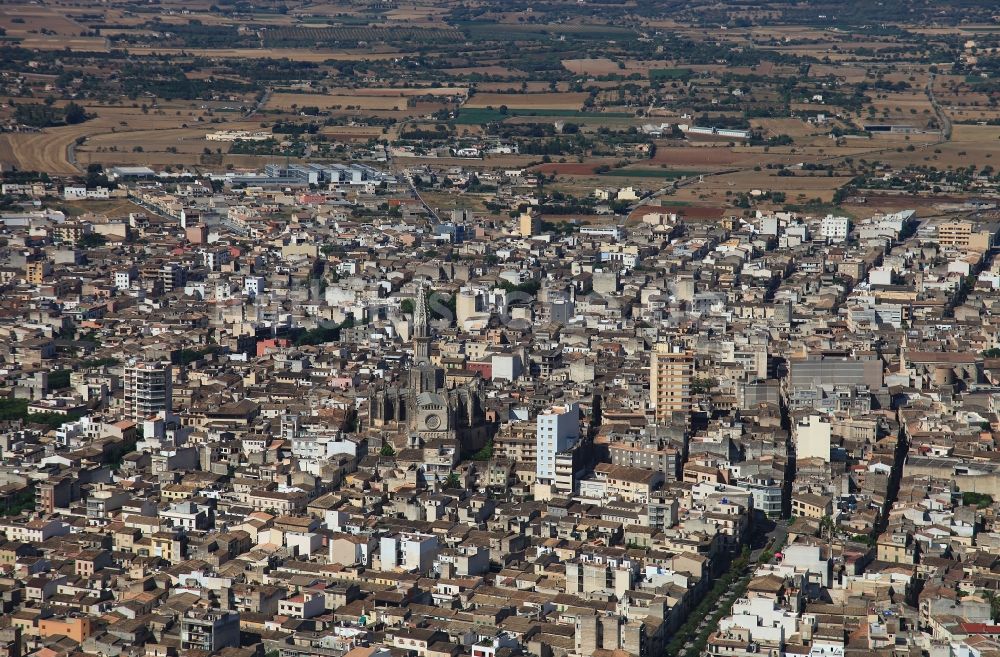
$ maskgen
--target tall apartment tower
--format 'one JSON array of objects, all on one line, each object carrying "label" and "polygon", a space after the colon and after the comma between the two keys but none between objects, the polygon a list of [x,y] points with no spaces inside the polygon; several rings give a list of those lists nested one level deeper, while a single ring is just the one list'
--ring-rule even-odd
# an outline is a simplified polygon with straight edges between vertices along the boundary
[{"label": "tall apartment tower", "polygon": [[186,650],[200,650],[213,653],[228,647],[240,647],[240,615],[235,612],[212,609],[194,609],[188,611],[182,619],[181,628],[181,649]]},{"label": "tall apartment tower", "polygon": [[541,220],[539,215],[529,212],[522,212],[518,220],[518,231],[521,238],[529,238],[539,234],[541,227]]},{"label": "tall apartment tower", "polygon": [[536,478],[543,483],[554,483],[556,476],[556,455],[570,448],[580,438],[580,418],[579,407],[574,401],[570,403],[551,407],[538,414],[536,428]]},{"label": "tall apartment tower", "polygon": [[689,413],[691,409],[691,386],[694,373],[694,356],[691,352],[667,343],[658,343],[651,354],[650,369],[650,401],[655,413],[656,424],[668,424],[674,413]]},{"label": "tall apartment tower", "polygon": [[172,390],[171,367],[170,363],[152,362],[131,362],[124,367],[124,399],[126,416],[138,422],[163,411],[172,412]]}]

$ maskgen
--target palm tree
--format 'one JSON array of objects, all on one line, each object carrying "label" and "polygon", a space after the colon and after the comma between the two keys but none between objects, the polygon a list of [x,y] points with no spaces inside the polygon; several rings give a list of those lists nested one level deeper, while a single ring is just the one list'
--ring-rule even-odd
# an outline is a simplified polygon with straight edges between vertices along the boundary
[{"label": "palm tree", "polygon": [[991,619],[996,623],[1000,618],[1000,595],[993,591],[985,591],[984,596],[991,606]]},{"label": "palm tree", "polygon": [[819,525],[821,539],[825,534],[829,541],[833,539],[835,532],[835,525],[832,516],[824,516],[820,521]]}]

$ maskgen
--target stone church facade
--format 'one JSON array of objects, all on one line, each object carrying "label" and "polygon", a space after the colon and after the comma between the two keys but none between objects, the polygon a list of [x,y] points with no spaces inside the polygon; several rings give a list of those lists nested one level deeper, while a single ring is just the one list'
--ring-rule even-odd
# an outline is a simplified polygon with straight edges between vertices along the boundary
[{"label": "stone church facade", "polygon": [[453,443],[460,453],[468,454],[483,447],[487,439],[487,426],[483,407],[484,393],[481,379],[477,378],[468,383],[450,388],[445,387],[445,370],[432,364],[430,358],[431,336],[428,310],[423,287],[418,292],[414,311],[413,356],[406,386],[388,385],[376,391],[369,401],[368,417],[371,428],[398,432],[400,437],[405,436],[407,447],[418,447],[433,442],[444,441]]}]

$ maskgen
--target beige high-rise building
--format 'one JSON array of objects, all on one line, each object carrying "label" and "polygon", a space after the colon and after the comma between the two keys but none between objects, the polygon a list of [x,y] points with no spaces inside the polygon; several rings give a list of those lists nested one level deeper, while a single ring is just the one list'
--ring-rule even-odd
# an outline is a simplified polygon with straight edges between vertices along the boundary
[{"label": "beige high-rise building", "polygon": [[659,424],[669,423],[674,412],[688,413],[691,409],[691,386],[694,373],[694,356],[691,352],[667,343],[658,343],[651,354],[650,369],[650,401],[655,413],[655,421]]},{"label": "beige high-rise building", "polygon": [[541,221],[539,216],[529,211],[521,213],[518,224],[520,237],[527,238],[533,237],[539,233],[541,229]]},{"label": "beige high-rise building", "polygon": [[983,223],[968,221],[951,221],[938,225],[937,230],[938,243],[943,246],[948,246],[983,251],[989,250],[994,244],[1000,229],[997,223]]}]

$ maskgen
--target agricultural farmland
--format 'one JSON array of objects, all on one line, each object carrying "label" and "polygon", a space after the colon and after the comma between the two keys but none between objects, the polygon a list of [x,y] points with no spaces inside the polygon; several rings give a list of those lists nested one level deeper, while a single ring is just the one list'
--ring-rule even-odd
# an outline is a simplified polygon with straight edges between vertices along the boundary
[{"label": "agricultural farmland", "polygon": [[390,28],[368,27],[279,27],[265,30],[262,36],[265,47],[287,47],[292,46],[305,47],[356,46],[360,43],[434,44],[439,43],[451,43],[464,40],[464,34],[456,29],[394,27]]},{"label": "agricultural farmland", "polygon": [[518,94],[484,93],[475,95],[463,105],[468,108],[498,108],[505,106],[510,109],[539,110],[581,110],[589,94],[579,93],[528,93]]},{"label": "agricultural farmland", "polygon": [[[175,11],[170,1],[160,9],[138,12],[126,7],[7,4],[0,11],[8,68],[16,73],[5,78],[1,161],[20,168],[39,165],[69,175],[89,165],[149,163],[160,167],[225,170],[229,167],[253,167],[276,156],[323,159],[382,156],[385,147],[415,167],[456,166],[478,170],[507,161],[543,174],[565,192],[586,194],[586,185],[621,183],[651,193],[692,172],[738,171],[678,192],[686,203],[733,204],[755,176],[761,185],[788,184],[788,202],[845,197],[876,161],[898,167],[957,167],[970,158],[986,165],[992,158],[992,122],[1000,123],[993,78],[970,62],[943,69],[915,51],[900,52],[892,35],[840,26],[837,31],[808,24],[791,7],[772,10],[797,16],[787,24],[760,21],[765,14],[751,12],[724,30],[701,21],[713,11],[686,7],[673,16],[656,16],[654,8],[640,8],[613,26],[589,6],[539,6],[531,18],[507,8],[405,3],[380,8],[361,3],[289,4],[284,10],[229,8],[203,1]],[[912,31],[929,52],[971,62],[964,45],[943,41],[945,32]],[[226,129],[272,134],[261,144],[206,143],[204,135]],[[86,121],[64,126],[57,110],[72,97],[88,108]],[[16,109],[53,98],[55,111]],[[986,40],[988,32],[963,27],[961,34]],[[944,121],[954,124],[946,140],[941,126]],[[806,166],[810,176],[784,170]],[[865,126],[882,123],[886,130],[871,132]]]}]

